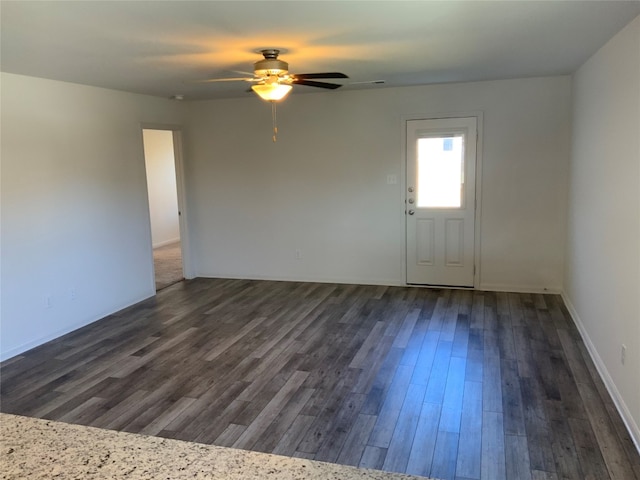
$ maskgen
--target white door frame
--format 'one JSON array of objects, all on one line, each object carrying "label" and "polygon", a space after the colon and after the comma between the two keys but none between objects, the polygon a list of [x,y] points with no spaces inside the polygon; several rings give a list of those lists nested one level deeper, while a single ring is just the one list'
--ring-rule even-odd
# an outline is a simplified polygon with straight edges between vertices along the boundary
[{"label": "white door frame", "polygon": [[[174,158],[176,178],[177,198],[179,216],[179,227],[181,244],[183,276],[187,279],[195,278],[192,266],[191,257],[189,236],[187,207],[185,185],[184,163],[182,130],[182,126],[169,124],[142,123],[140,129],[141,145],[144,144],[142,137],[144,129],[172,131],[173,137]],[[155,270],[152,250],[150,260],[152,268],[152,273]],[[151,226],[149,221],[149,243],[151,246]],[[155,278],[153,278],[153,284],[155,290]]]},{"label": "white door frame", "polygon": [[482,181],[483,123],[483,111],[457,112],[422,114],[409,114],[401,116],[401,176],[400,202],[403,219],[401,232],[402,258],[401,273],[402,283],[408,286],[407,279],[407,244],[406,211],[407,205],[405,204],[407,184],[406,176],[407,172],[406,144],[407,126],[407,121],[414,120],[431,120],[470,117],[477,117],[477,131],[475,189],[475,203],[474,256],[475,267],[474,280],[474,289],[480,285],[481,262],[481,243]]}]

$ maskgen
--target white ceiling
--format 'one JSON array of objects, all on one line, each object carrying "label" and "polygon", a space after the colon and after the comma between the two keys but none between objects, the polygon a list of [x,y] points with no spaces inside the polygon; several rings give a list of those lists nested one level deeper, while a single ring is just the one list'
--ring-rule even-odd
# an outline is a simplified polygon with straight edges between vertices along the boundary
[{"label": "white ceiling", "polygon": [[[274,46],[287,51],[280,58],[289,62],[291,73],[342,71],[351,78],[340,82],[350,89],[570,74],[640,12],[640,1],[520,1],[263,1],[4,1],[0,2],[1,34],[1,67],[3,71],[164,97],[183,93],[188,100],[248,96],[246,82],[194,83],[199,79],[239,76],[234,70],[252,71],[252,63],[262,58],[255,50]],[[348,83],[384,79],[384,86],[352,85]],[[296,86],[294,91],[319,91],[311,87]]]}]

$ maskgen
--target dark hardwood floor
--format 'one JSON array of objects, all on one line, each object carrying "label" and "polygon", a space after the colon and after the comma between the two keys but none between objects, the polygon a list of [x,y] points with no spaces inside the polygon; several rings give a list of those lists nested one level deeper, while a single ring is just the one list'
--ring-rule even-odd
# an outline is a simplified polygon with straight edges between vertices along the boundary
[{"label": "dark hardwood floor", "polygon": [[1,366],[1,411],[119,430],[446,479],[640,479],[640,458],[559,296],[434,289],[236,280],[198,279],[173,285],[148,300],[5,362]]}]

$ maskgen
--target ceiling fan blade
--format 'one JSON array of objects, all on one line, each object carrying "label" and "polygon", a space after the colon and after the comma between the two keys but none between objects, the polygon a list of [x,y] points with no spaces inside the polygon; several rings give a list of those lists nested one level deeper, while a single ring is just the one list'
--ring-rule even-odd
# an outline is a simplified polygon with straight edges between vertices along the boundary
[{"label": "ceiling fan blade", "polygon": [[325,73],[316,73],[296,74],[292,75],[298,79],[311,79],[334,78],[349,78],[347,75],[339,72],[329,72]]},{"label": "ceiling fan blade", "polygon": [[349,82],[348,85],[352,85],[369,84],[375,85],[380,84],[385,84],[385,80],[371,80],[369,81]]},{"label": "ceiling fan blade", "polygon": [[294,79],[292,83],[295,84],[328,89],[336,89],[341,87],[343,85],[330,83],[313,81],[309,80],[299,79]]},{"label": "ceiling fan blade", "polygon": [[214,79],[196,80],[192,81],[195,83],[210,83],[217,82],[238,81],[249,81],[247,82],[259,81],[260,79],[251,78],[245,77],[238,77],[236,78],[218,78]]},{"label": "ceiling fan blade", "polygon": [[250,72],[238,70],[231,70],[232,72],[248,76],[252,76],[255,74],[252,72]]}]

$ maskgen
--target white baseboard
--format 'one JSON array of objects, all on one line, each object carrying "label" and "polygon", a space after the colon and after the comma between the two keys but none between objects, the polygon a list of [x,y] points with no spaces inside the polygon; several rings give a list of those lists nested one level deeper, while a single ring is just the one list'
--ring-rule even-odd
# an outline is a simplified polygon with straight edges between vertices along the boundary
[{"label": "white baseboard", "polygon": [[[421,287],[421,285],[407,284],[402,280],[396,279],[346,277],[348,278],[325,277],[297,276],[226,273],[219,272],[211,273],[198,272],[194,277],[209,278],[236,279],[278,281],[347,284],[396,286],[405,287]],[[515,293],[562,294],[561,288],[547,288],[536,286],[528,286],[505,284],[482,284],[473,290],[478,290]],[[431,288],[454,288],[456,287],[431,286]],[[424,287],[430,287],[425,284]]]},{"label": "white baseboard", "polygon": [[408,286],[403,283],[398,281],[398,279],[345,278],[323,277],[311,277],[299,276],[277,275],[243,274],[213,273],[204,274],[201,272],[194,277],[207,278],[250,280],[280,281],[289,282],[319,283],[367,285],[394,286]]},{"label": "white baseboard", "polygon": [[180,237],[172,239],[156,243],[152,245],[152,248],[157,248],[171,244],[180,242]]},{"label": "white baseboard", "polygon": [[155,295],[154,292],[147,292],[140,298],[134,299],[130,302],[115,307],[106,312],[100,313],[96,315],[77,323],[56,331],[44,336],[30,340],[18,346],[6,350],[0,351],[0,362],[7,360],[48,342],[56,339],[104,318],[110,315],[120,311]]},{"label": "white baseboard", "polygon": [[482,283],[475,289],[478,290],[514,293],[522,293],[545,294],[561,294],[562,292],[561,288],[547,287],[524,285],[498,284]]},{"label": "white baseboard", "polygon": [[0,362],[7,360],[50,341],[54,340],[73,331],[93,323],[94,319],[90,321],[78,323],[57,331],[45,336],[30,340],[27,342],[15,347],[0,352]]},{"label": "white baseboard", "polygon": [[639,453],[640,453],[640,429],[631,414],[624,400],[620,394],[610,374],[591,339],[574,306],[564,291],[561,291],[562,298],[573,320],[576,325],[589,354],[615,405]]}]

